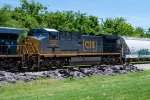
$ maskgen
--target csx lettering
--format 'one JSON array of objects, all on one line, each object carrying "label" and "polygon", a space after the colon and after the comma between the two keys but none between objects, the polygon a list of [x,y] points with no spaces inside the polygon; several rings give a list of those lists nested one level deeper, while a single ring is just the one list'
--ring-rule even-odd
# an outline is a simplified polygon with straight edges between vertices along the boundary
[{"label": "csx lettering", "polygon": [[94,49],[95,47],[95,41],[85,41],[84,44],[85,48],[90,48]]}]

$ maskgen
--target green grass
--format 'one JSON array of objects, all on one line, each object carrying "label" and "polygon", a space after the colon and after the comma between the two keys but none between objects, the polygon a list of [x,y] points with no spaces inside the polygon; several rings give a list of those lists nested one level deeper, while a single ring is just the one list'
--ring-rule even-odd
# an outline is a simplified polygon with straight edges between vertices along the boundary
[{"label": "green grass", "polygon": [[98,76],[80,79],[71,79],[61,80],[43,79],[32,82],[24,83],[12,84],[8,84],[2,87],[0,87],[0,100],[145,100],[150,99],[150,70],[147,70],[147,71],[135,73],[131,73],[127,75],[109,76]]},{"label": "green grass", "polygon": [[129,63],[134,64],[143,64],[150,63],[150,61],[141,61],[133,62],[133,61]]}]

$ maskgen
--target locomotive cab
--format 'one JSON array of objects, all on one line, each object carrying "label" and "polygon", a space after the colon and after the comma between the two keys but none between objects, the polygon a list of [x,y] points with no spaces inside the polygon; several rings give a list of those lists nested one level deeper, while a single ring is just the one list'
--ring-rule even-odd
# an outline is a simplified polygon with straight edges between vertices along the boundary
[{"label": "locomotive cab", "polygon": [[[27,43],[35,47],[32,47],[36,50],[32,50],[30,49],[32,48],[28,48],[29,50],[30,51],[33,53],[40,53],[44,54],[55,53],[56,50],[55,50],[58,46],[58,31],[53,29],[41,28],[34,28],[36,29],[31,29],[28,34]],[[36,52],[32,52],[33,51],[37,51]]]},{"label": "locomotive cab", "polygon": [[14,71],[18,70],[19,67],[20,69],[22,59],[22,55],[20,55],[20,53],[18,49],[20,49],[18,48],[22,46],[18,45],[18,40],[19,40],[18,38],[19,34],[23,34],[24,32],[24,31],[19,29],[13,28],[4,27],[0,27],[0,70],[14,70]]},{"label": "locomotive cab", "polygon": [[17,54],[17,52],[18,38],[19,34],[23,34],[25,32],[22,30],[16,29],[14,28],[0,27],[0,53],[1,55],[5,55],[10,54],[8,55],[12,54],[10,55],[14,54]]}]

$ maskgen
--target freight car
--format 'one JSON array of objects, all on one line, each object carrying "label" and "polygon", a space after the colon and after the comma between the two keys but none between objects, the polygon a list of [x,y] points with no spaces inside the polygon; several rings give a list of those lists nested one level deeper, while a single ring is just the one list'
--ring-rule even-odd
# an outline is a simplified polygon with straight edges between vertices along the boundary
[{"label": "freight car", "polygon": [[18,41],[18,36],[19,34],[23,34],[23,30],[16,29],[12,28],[0,28],[0,44],[1,42],[0,51],[0,68],[1,70],[5,69],[14,70],[26,69],[30,70],[36,68],[48,68],[48,69],[54,66],[59,67],[71,65],[88,64],[117,64],[124,63],[130,54],[130,48],[129,48],[127,43],[129,43],[123,38],[118,36],[110,35],[102,35],[104,34],[96,35],[92,34],[90,35],[86,35],[79,32],[67,31],[59,31],[52,29],[43,28],[39,28],[31,29],[28,33],[26,38],[21,40],[22,41]]},{"label": "freight car", "polygon": [[121,51],[124,51],[124,59],[125,57],[128,62],[133,61],[146,60],[150,60],[150,39],[148,38],[144,38],[128,37],[122,37],[123,42],[120,44],[122,44],[122,48],[123,50]]}]

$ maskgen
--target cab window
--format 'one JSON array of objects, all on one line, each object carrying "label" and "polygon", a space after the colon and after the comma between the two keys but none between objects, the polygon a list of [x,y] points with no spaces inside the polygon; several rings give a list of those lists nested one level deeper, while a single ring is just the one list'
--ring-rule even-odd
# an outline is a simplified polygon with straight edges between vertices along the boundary
[{"label": "cab window", "polygon": [[58,40],[58,32],[49,32],[49,39],[56,40]]}]

